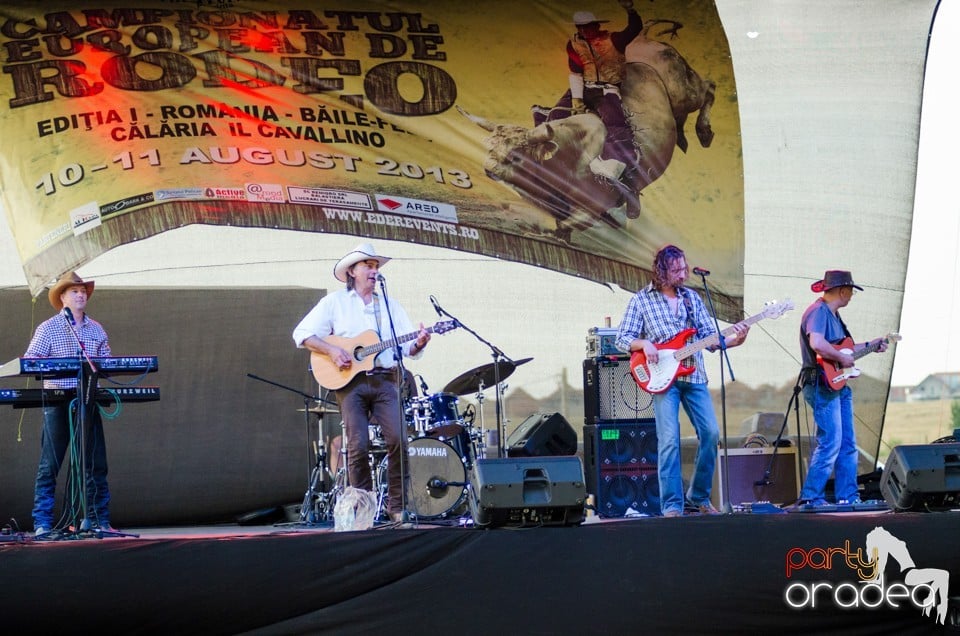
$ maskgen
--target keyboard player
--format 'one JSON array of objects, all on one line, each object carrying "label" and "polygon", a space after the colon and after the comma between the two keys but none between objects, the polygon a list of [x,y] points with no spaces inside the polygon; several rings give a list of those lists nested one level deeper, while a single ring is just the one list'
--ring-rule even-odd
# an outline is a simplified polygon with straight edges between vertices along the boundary
[{"label": "keyboard player", "polygon": [[[83,354],[92,358],[111,356],[108,336],[102,325],[87,314],[87,304],[94,292],[94,281],[84,281],[73,271],[60,278],[48,291],[49,302],[57,313],[37,327],[24,357],[74,357]],[[79,420],[75,402],[55,401],[43,407],[43,425],[40,456],[36,478],[32,515],[35,535],[41,537],[56,528],[54,513],[56,482],[70,439],[70,416]],[[108,467],[104,433],[100,412],[94,399],[84,413],[86,446],[84,453],[87,472],[84,479],[86,496],[85,519],[81,520],[81,529],[111,531],[109,509],[110,496],[107,480]],[[77,378],[44,379],[44,388],[76,388]],[[78,338],[84,349],[81,353]]]}]

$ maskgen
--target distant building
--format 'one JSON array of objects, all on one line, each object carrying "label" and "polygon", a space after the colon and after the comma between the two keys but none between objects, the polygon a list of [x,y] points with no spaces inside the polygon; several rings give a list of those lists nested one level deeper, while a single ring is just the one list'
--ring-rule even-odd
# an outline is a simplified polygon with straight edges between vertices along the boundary
[{"label": "distant building", "polygon": [[888,396],[888,402],[906,402],[910,391],[912,387],[900,386],[891,386]]},{"label": "distant building", "polygon": [[947,400],[960,399],[960,372],[944,372],[929,375],[916,386],[908,390],[907,401],[923,400]]}]

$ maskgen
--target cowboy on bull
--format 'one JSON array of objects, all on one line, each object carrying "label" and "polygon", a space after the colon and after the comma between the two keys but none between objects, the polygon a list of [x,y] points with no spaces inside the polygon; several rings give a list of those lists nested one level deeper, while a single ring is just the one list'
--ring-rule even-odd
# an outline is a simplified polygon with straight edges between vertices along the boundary
[{"label": "cowboy on bull", "polygon": [[597,19],[591,11],[577,11],[572,19],[577,31],[569,40],[566,47],[569,70],[569,89],[551,110],[534,107],[534,121],[537,126],[541,123],[591,111],[599,116],[607,128],[607,138],[601,155],[604,160],[614,160],[616,168],[608,177],[625,187],[626,214],[628,218],[638,218],[640,210],[639,201],[636,197],[637,155],[633,133],[622,106],[620,90],[624,72],[626,46],[642,32],[644,22],[634,8],[632,0],[617,0],[627,13],[628,23],[623,31],[613,32],[603,29],[601,25],[610,21]]}]

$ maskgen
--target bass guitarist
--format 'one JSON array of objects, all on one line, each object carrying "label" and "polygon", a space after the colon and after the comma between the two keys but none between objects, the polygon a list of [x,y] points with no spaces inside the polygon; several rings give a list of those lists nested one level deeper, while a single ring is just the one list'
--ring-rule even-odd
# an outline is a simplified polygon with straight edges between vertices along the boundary
[{"label": "bass guitarist", "polygon": [[[658,474],[662,513],[664,517],[681,517],[686,507],[703,514],[719,514],[710,499],[712,483],[716,462],[719,431],[707,383],[702,351],[698,350],[693,356],[694,372],[675,379],[668,389],[652,394],[658,443]],[[674,245],[667,245],[656,253],[652,269],[653,281],[632,296],[620,325],[616,342],[618,348],[626,352],[643,351],[650,364],[657,364],[659,357],[658,345],[669,341],[685,328],[695,329],[697,340],[710,337],[717,333],[715,324],[699,295],[684,285],[689,272],[684,252]],[[694,472],[687,493],[683,491],[680,439],[679,410],[681,404],[692,422],[699,440]],[[741,322],[735,325],[732,333],[723,338],[726,348],[738,346],[744,342],[750,329],[748,324]],[[719,347],[706,347],[713,351]]]},{"label": "bass guitarist", "polygon": [[849,386],[831,387],[825,376],[818,358],[829,363],[836,363],[845,368],[854,367],[855,352],[869,346],[880,353],[887,350],[888,342],[881,338],[869,343],[855,344],[852,351],[834,346],[851,337],[838,311],[848,305],[856,290],[864,289],[854,283],[851,272],[840,270],[825,271],[824,278],[811,284],[811,291],[823,294],[806,309],[800,322],[800,345],[803,365],[802,378],[804,398],[814,412],[817,445],[812,455],[797,505],[821,506],[829,503],[825,498],[825,485],[833,472],[835,482],[834,493],[837,504],[855,504],[860,502],[857,484],[858,452],[856,444],[852,390]]},{"label": "bass guitarist", "polygon": [[[334,342],[339,339],[350,338],[370,330],[379,334],[381,340],[389,340],[396,333],[415,332],[417,337],[400,345],[403,356],[419,358],[430,339],[430,334],[421,323],[419,331],[415,331],[406,312],[396,300],[384,298],[376,290],[380,268],[391,259],[377,254],[371,244],[363,243],[338,261],[334,269],[334,278],[346,284],[345,288],[324,296],[293,330],[293,338],[297,346],[325,356],[342,372],[348,373],[355,362],[352,354]],[[394,347],[389,347],[379,353],[370,369],[358,372],[335,393],[346,432],[348,478],[351,486],[372,491],[372,477],[368,457],[371,419],[379,424],[387,447],[388,467],[388,512],[392,521],[400,521],[403,509],[402,466],[406,436],[400,404],[397,362]]]}]

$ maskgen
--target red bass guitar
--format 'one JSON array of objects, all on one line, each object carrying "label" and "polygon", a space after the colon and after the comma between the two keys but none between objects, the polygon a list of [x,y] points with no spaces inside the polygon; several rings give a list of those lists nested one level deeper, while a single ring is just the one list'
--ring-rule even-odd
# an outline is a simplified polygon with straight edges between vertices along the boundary
[{"label": "red bass guitar", "polygon": [[[688,339],[696,333],[696,329],[689,328],[680,332],[667,342],[655,345],[660,353],[658,363],[649,363],[643,351],[636,351],[631,355],[630,364],[631,375],[641,388],[651,393],[662,393],[671,387],[677,377],[691,375],[696,368],[691,364],[684,364],[683,361],[702,349],[720,344],[718,333],[698,341],[687,343]],[[787,299],[782,302],[771,301],[765,304],[764,311],[745,319],[744,323],[751,325],[765,318],[777,319],[788,311],[794,309],[794,303]],[[724,337],[735,333],[735,328],[732,326],[719,333]]]}]

